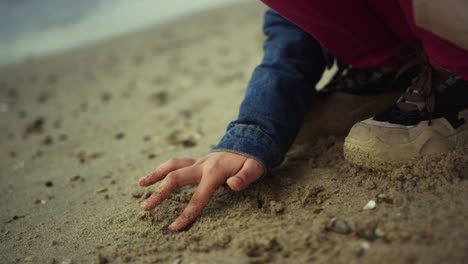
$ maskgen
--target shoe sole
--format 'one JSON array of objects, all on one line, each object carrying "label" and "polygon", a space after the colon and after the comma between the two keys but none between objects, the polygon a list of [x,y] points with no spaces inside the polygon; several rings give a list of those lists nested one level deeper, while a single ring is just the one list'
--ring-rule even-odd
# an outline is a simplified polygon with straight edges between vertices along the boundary
[{"label": "shoe sole", "polygon": [[371,169],[388,171],[396,168],[411,160],[428,154],[447,153],[454,150],[456,146],[465,146],[468,142],[468,123],[459,128],[457,132],[447,137],[441,135],[435,131],[429,129],[424,131],[410,142],[402,144],[389,144],[384,142],[377,137],[373,137],[367,141],[361,141],[348,137],[345,140],[343,148],[344,157],[349,162],[355,165]]}]

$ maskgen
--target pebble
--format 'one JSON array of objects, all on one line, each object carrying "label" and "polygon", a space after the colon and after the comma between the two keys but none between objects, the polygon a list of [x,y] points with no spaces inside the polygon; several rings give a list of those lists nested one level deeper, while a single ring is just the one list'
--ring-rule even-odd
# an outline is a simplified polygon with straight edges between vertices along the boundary
[{"label": "pebble", "polygon": [[181,258],[179,258],[175,260],[172,264],[181,264],[182,261]]},{"label": "pebble", "polygon": [[152,159],[156,158],[156,154],[149,154],[148,157],[148,159]]},{"label": "pebble", "polygon": [[143,141],[147,142],[151,140],[151,136],[144,136],[143,139]]},{"label": "pebble", "polygon": [[64,260],[60,263],[63,264],[73,264],[73,261],[71,260]]},{"label": "pebble", "polygon": [[80,163],[84,163],[91,160],[96,159],[102,156],[105,153],[97,153],[99,152],[90,153],[80,152],[76,154],[76,155]]},{"label": "pebble", "polygon": [[377,237],[373,229],[364,228],[359,230],[358,229],[357,236],[364,239],[365,239],[369,241],[374,241]]},{"label": "pebble", "polygon": [[341,219],[337,218],[333,218],[331,221],[331,228],[335,233],[344,234],[348,234],[352,231],[347,222]]},{"label": "pebble", "polygon": [[102,188],[97,190],[96,189],[96,193],[103,193],[108,191],[108,189],[106,188]]},{"label": "pebble", "polygon": [[385,236],[385,233],[382,229],[376,228],[374,231],[375,236],[377,237],[381,237]]},{"label": "pebble", "polygon": [[26,262],[32,262],[33,261],[33,257],[31,256],[27,256],[29,257],[25,257],[24,260]]},{"label": "pebble", "polygon": [[136,191],[132,193],[132,197],[138,199],[142,197],[143,196],[143,192],[141,191]]},{"label": "pebble", "polygon": [[363,210],[370,210],[375,208],[376,206],[376,202],[374,200],[370,200],[363,208]]},{"label": "pebble", "polygon": [[46,187],[52,187],[53,186],[53,182],[51,181],[46,181],[45,184]]},{"label": "pebble", "polygon": [[25,134],[39,133],[43,132],[43,128],[45,123],[45,119],[42,117],[38,117],[40,118],[35,119],[32,123],[27,126],[25,130]]},{"label": "pebble", "polygon": [[55,240],[52,240],[51,242],[51,246],[55,246],[59,243]]},{"label": "pebble", "polygon": [[356,254],[357,255],[355,256],[359,258],[364,256],[368,250],[369,250],[370,246],[367,242],[364,242],[362,243],[360,248]]},{"label": "pebble", "polygon": [[0,229],[0,234],[1,236],[6,235],[9,233],[9,230],[3,229],[4,228]]},{"label": "pebble", "polygon": [[151,96],[151,100],[157,104],[158,105],[163,105],[167,103],[168,97],[168,93],[164,91],[163,91],[155,93]]},{"label": "pebble", "polygon": [[126,135],[122,132],[120,132],[116,134],[115,137],[117,140],[123,139],[125,136]]},{"label": "pebble", "polygon": [[43,205],[47,203],[47,201],[38,199],[37,199],[33,202],[36,204],[42,204]]},{"label": "pebble", "polygon": [[70,177],[69,181],[72,182],[74,182],[80,180],[82,182],[86,181],[85,180],[82,176],[78,175],[76,175],[71,177]]}]

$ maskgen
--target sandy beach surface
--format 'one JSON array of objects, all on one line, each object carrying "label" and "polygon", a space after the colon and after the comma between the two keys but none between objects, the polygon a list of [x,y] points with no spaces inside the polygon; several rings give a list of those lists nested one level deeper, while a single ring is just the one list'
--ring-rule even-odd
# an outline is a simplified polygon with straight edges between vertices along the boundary
[{"label": "sandy beach surface", "polygon": [[[138,205],[155,189],[138,187],[137,180],[171,157],[202,157],[222,138],[227,123],[235,118],[252,70],[261,61],[263,36],[261,32],[262,15],[265,9],[260,3],[250,3],[207,11],[176,22],[84,47],[62,55],[28,61],[0,70],[0,263],[309,263],[468,263],[468,169],[467,146],[460,146],[450,154],[422,158],[386,172],[368,170],[349,165],[342,157],[343,136],[324,136],[325,120],[320,126],[306,125],[310,131],[301,133],[323,138],[298,141],[281,167],[244,191],[235,192],[222,185],[204,212],[186,231],[173,233],[166,227],[180,214],[197,186],[179,189],[154,211],[144,212]],[[373,199],[375,207],[363,209]]]}]

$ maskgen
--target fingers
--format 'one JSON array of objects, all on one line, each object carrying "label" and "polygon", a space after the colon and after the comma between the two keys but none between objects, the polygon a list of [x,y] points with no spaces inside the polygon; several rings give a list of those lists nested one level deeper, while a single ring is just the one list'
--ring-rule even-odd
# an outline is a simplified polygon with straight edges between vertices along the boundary
[{"label": "fingers", "polygon": [[198,174],[201,172],[197,172],[196,168],[191,167],[187,167],[169,173],[161,184],[157,189],[146,201],[141,204],[141,207],[146,210],[152,210],[166,199],[175,189],[189,184],[193,184],[198,182],[200,177]]},{"label": "fingers", "polygon": [[209,202],[213,194],[217,188],[221,185],[222,181],[217,180],[222,179],[223,175],[209,175],[212,177],[204,177],[201,182],[184,211],[168,228],[174,231],[178,231],[183,229],[196,219]]},{"label": "fingers", "polygon": [[184,159],[172,158],[161,165],[154,171],[148,175],[140,179],[139,182],[140,186],[148,186],[153,184],[163,179],[169,173],[178,169],[193,165],[196,161],[195,159],[183,158]]},{"label": "fingers", "polygon": [[245,188],[258,179],[263,175],[264,169],[262,165],[257,161],[252,159],[248,159],[244,164],[237,174],[227,180],[228,185],[232,190],[239,191]]}]

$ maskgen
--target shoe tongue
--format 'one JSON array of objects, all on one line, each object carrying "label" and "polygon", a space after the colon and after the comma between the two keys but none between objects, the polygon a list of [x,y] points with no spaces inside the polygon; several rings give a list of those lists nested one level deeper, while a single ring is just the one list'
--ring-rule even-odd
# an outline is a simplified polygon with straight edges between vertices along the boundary
[{"label": "shoe tongue", "polygon": [[[402,104],[408,104],[416,106],[419,111],[423,111],[426,107],[426,103],[425,100],[415,101],[420,98],[423,99],[422,97],[417,90],[415,90],[410,87],[411,88],[408,88],[406,92],[407,98],[404,98],[403,96],[399,98],[398,103],[401,107]],[[408,108],[411,109],[411,108],[412,107]],[[413,100],[411,99],[414,98]]]}]

